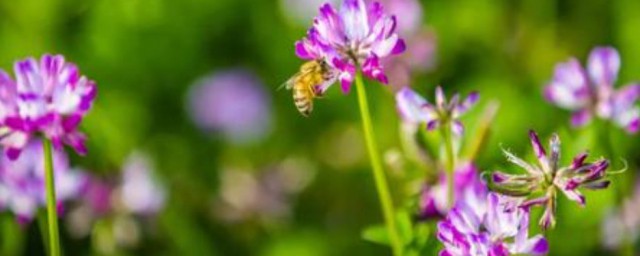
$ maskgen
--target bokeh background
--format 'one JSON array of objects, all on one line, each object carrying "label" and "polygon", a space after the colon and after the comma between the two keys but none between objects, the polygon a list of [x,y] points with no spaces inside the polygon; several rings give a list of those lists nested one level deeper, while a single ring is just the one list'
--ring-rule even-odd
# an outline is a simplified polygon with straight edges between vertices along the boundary
[{"label": "bokeh background", "polygon": [[[83,73],[97,82],[99,91],[94,107],[81,126],[89,137],[89,154],[82,158],[70,153],[71,165],[105,181],[118,180],[134,156],[144,154],[149,162],[143,167],[149,169],[162,189],[162,207],[152,214],[132,215],[112,210],[86,225],[80,233],[75,218],[91,218],[71,214],[83,204],[73,200],[68,202],[61,224],[63,247],[68,255],[389,255],[388,248],[362,239],[361,230],[382,220],[363,142],[355,93],[344,95],[335,87],[322,99],[317,100],[312,117],[304,118],[296,111],[289,91],[276,89],[294,73],[302,62],[294,54],[293,43],[304,35],[321,0],[19,0],[0,0],[0,68],[11,71],[14,60],[46,53],[60,53],[79,65]],[[640,79],[640,2],[633,0],[554,1],[548,0],[432,0],[426,1],[396,0],[408,6],[392,8],[400,21],[409,19],[404,35],[417,50],[404,60],[408,74],[400,74],[391,87],[367,81],[376,134],[387,163],[396,204],[411,211],[415,197],[402,170],[390,168],[401,147],[401,124],[394,105],[393,91],[408,85],[430,98],[436,85],[442,85],[448,93],[481,91],[481,103],[462,119],[469,124],[465,140],[474,141],[475,129],[483,123],[483,109],[494,100],[500,106],[494,119],[488,121],[492,134],[475,159],[480,170],[510,169],[499,149],[504,146],[523,156],[531,153],[526,130],[533,128],[546,138],[553,132],[561,133],[566,164],[570,155],[593,146],[591,129],[573,129],[568,126],[569,113],[545,102],[541,88],[550,80],[555,64],[574,55],[584,63],[592,47],[612,44],[620,51],[623,61],[618,85]],[[616,155],[613,166],[621,167],[625,158],[630,170],[614,179],[613,188],[601,193],[587,193],[588,206],[583,209],[563,198],[560,203],[557,229],[548,232],[552,255],[597,255],[618,250],[605,248],[603,220],[632,190],[640,154],[637,137],[616,128],[610,128]],[[18,224],[10,211],[0,214],[0,255],[45,255],[38,223]],[[439,245],[431,228],[424,255],[434,255]]]}]

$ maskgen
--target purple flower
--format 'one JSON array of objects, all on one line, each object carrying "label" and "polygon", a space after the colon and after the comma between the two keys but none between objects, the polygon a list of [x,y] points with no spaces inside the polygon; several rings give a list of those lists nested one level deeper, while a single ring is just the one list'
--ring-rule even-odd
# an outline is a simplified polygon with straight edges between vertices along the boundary
[{"label": "purple flower", "polygon": [[605,158],[592,163],[586,162],[587,153],[578,154],[569,166],[561,167],[559,162],[560,158],[560,141],[556,133],[552,135],[550,141],[550,154],[548,154],[540,142],[538,136],[534,131],[529,131],[530,138],[538,163],[532,165],[514,155],[507,150],[503,150],[509,162],[513,163],[526,170],[526,174],[508,174],[498,171],[492,174],[490,180],[490,189],[506,195],[520,197],[528,197],[535,194],[541,194],[540,196],[523,202],[520,206],[526,208],[536,205],[544,205],[546,208],[539,224],[546,229],[555,225],[555,218],[556,198],[559,191],[563,193],[570,199],[584,206],[586,202],[585,198],[578,189],[582,188],[594,190],[607,188],[610,183],[606,178],[609,163]]},{"label": "purple flower", "polygon": [[611,120],[631,133],[637,132],[640,127],[640,110],[634,105],[640,94],[640,84],[630,84],[615,92],[614,87],[620,67],[620,57],[616,49],[611,47],[597,47],[590,54],[586,72],[577,59],[573,58],[556,66],[553,79],[545,89],[545,95],[547,100],[563,108],[573,111],[571,122],[573,126],[581,126],[587,124],[595,116],[605,119]]},{"label": "purple flower", "polygon": [[399,112],[404,120],[411,123],[425,123],[428,130],[433,130],[442,125],[448,126],[458,136],[462,135],[464,129],[463,124],[459,121],[459,117],[470,109],[479,100],[479,95],[476,91],[469,94],[467,98],[460,102],[460,96],[456,94],[447,102],[441,87],[436,87],[436,104],[433,105],[409,88],[407,87],[396,93],[396,104]]},{"label": "purple flower", "polygon": [[636,182],[634,192],[630,198],[625,199],[620,208],[611,210],[606,216],[602,224],[602,241],[605,247],[611,250],[617,249],[625,243],[634,244],[640,235],[640,214],[637,213],[640,212],[640,180]]},{"label": "purple flower", "polygon": [[271,110],[270,99],[264,90],[264,86],[253,73],[243,69],[219,71],[196,82],[188,94],[188,110],[194,122],[202,129],[208,131],[217,131],[223,134],[230,141],[236,143],[245,143],[261,139],[270,131],[271,121]]},{"label": "purple flower", "polygon": [[[46,206],[44,168],[42,143],[33,140],[27,144],[22,153],[17,159],[13,160],[6,156],[0,158],[0,209],[8,209],[13,212],[20,221],[25,223],[31,220],[35,215],[38,208]],[[73,170],[69,167],[67,156],[62,150],[53,150],[54,177],[56,182],[55,190],[60,212],[61,208],[61,202],[75,197],[83,186],[87,178],[80,172]]]},{"label": "purple flower", "polygon": [[6,73],[0,69],[0,123],[4,128],[0,142],[5,148],[7,155],[12,159],[16,159],[33,135],[41,134],[52,141],[55,147],[60,148],[64,143],[70,146],[80,154],[86,154],[86,149],[84,144],[85,136],[77,130],[80,123],[85,115],[90,109],[96,94],[96,87],[94,82],[81,75],[76,65],[65,61],[62,55],[44,55],[39,62],[31,57],[15,63],[14,70],[16,77],[15,81]]},{"label": "purple flower", "polygon": [[529,209],[513,207],[515,199],[493,193],[489,193],[482,208],[474,208],[463,203],[458,205],[447,215],[446,219],[438,223],[437,237],[444,244],[444,248],[439,254],[445,256],[482,256],[489,255],[496,256],[516,254],[527,254],[540,255],[548,253],[548,243],[541,234],[530,238],[528,233],[529,217]]},{"label": "purple flower", "polygon": [[391,55],[402,53],[405,49],[405,44],[395,31],[397,25],[395,16],[390,16],[385,13],[380,2],[366,3],[362,0],[344,0],[339,12],[331,4],[327,3],[321,6],[319,15],[314,19],[314,25],[308,32],[306,38],[296,42],[296,53],[301,59],[310,60],[324,60],[339,72],[338,76],[344,93],[348,92],[353,81],[357,68],[361,69],[366,76],[386,84],[388,81],[381,63],[381,59]]},{"label": "purple flower", "polygon": [[121,199],[124,206],[130,211],[134,213],[145,215],[155,214],[164,206],[165,198],[165,189],[153,176],[153,169],[149,159],[144,155],[140,153],[133,153],[127,160],[123,168],[121,190]]},{"label": "purple flower", "polygon": [[[476,167],[470,163],[462,165],[454,171],[455,178],[454,191],[454,206],[462,202],[476,208],[480,207],[484,204],[485,198],[488,192],[485,184],[479,179]],[[425,187],[422,192],[420,200],[420,218],[432,218],[446,215],[449,210],[448,204],[447,185],[447,179],[444,172],[440,172],[439,178],[436,184]]]}]

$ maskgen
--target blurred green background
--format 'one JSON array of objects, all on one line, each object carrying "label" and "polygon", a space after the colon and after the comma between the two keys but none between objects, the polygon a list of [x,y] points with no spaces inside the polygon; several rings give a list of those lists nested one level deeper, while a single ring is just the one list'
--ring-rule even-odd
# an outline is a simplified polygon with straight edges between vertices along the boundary
[{"label": "blurred green background", "polygon": [[[83,73],[97,82],[99,91],[94,108],[81,126],[89,137],[89,154],[85,157],[73,157],[73,163],[97,175],[110,175],[118,172],[126,157],[135,149],[147,152],[155,164],[157,173],[169,192],[165,208],[152,220],[141,241],[135,246],[106,253],[96,249],[95,237],[71,238],[62,226],[65,252],[74,255],[389,255],[388,248],[363,240],[360,234],[363,229],[382,220],[363,144],[355,93],[344,95],[336,87],[323,99],[318,100],[311,118],[300,117],[293,104],[290,92],[275,89],[294,73],[302,62],[294,54],[293,43],[304,35],[310,21],[299,8],[315,10],[319,1],[213,0],[0,0],[0,68],[11,71],[14,60],[46,53],[61,53],[80,67]],[[589,147],[590,129],[575,130],[568,127],[569,113],[544,102],[541,89],[551,77],[555,63],[576,55],[583,64],[593,46],[613,45],[621,52],[622,64],[618,85],[640,79],[640,2],[636,0],[551,1],[547,0],[431,0],[422,2],[423,25],[436,33],[435,65],[431,70],[412,73],[411,86],[430,99],[435,85],[442,85],[448,93],[478,90],[481,94],[481,103],[463,119],[469,123],[469,139],[485,105],[492,100],[499,101],[500,108],[492,126],[493,134],[476,160],[480,170],[515,169],[506,163],[499,147],[506,147],[521,155],[530,153],[526,130],[534,128],[546,139],[554,131],[561,133],[567,164],[570,155]],[[223,132],[198,128],[190,116],[190,88],[205,76],[232,69],[240,69],[254,74],[263,86],[269,114],[261,135],[248,141],[236,142]],[[560,202],[558,229],[549,232],[551,255],[599,255],[603,252],[600,229],[603,216],[616,201],[614,193],[630,192],[640,154],[637,139],[614,127],[611,131],[617,155],[628,160],[630,171],[616,178],[612,189],[602,193],[587,193],[588,207],[583,209],[564,199]],[[367,80],[376,134],[383,152],[399,148],[399,118],[395,109],[392,89]],[[17,227],[9,213],[4,213],[0,241],[4,252],[31,255],[43,254],[39,230],[35,222],[24,228]],[[303,185],[277,196],[284,206],[279,210],[258,206],[272,189],[267,173],[282,170],[288,175],[277,184],[292,180]],[[398,205],[411,200],[403,191],[402,179],[389,175]],[[234,203],[233,196],[251,190],[253,196],[249,203]],[[228,111],[223,104],[212,105],[212,112]],[[438,244],[433,234],[429,242],[435,251]],[[228,214],[226,207],[244,207]],[[23,234],[19,240],[15,232]]]}]

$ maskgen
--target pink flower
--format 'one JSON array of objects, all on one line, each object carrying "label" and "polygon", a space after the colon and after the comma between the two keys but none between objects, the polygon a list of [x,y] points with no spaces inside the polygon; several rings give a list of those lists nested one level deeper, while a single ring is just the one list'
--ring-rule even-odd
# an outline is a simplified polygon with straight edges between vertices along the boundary
[{"label": "pink flower", "polygon": [[320,14],[315,18],[313,27],[309,30],[306,38],[296,42],[296,54],[301,58],[307,60],[315,60],[322,59],[338,71],[338,78],[345,93],[349,91],[358,68],[367,76],[386,84],[388,80],[381,62],[381,58],[402,53],[406,49],[405,44],[396,32],[396,17],[387,15],[379,2],[367,3],[363,0],[344,0],[339,12],[330,4],[325,4],[320,7]]},{"label": "pink flower", "polygon": [[573,111],[571,122],[573,126],[581,126],[587,124],[595,116],[612,121],[619,126],[624,128],[630,133],[636,133],[640,128],[640,109],[634,105],[640,94],[640,84],[632,84],[625,86],[617,91],[614,90],[614,83],[616,82],[621,63],[619,54],[615,48],[609,47],[596,47],[590,54],[586,72],[577,59],[573,58],[556,66],[554,76],[552,80],[545,89],[545,95],[547,100],[560,107]]},{"label": "pink flower", "polygon": [[0,70],[0,123],[2,127],[0,143],[4,146],[7,154],[11,159],[16,159],[31,138],[39,134],[51,140],[54,145],[59,149],[64,143],[70,146],[81,155],[86,153],[84,134],[80,133],[77,129],[84,116],[90,109],[96,94],[96,87],[94,82],[81,75],[76,65],[65,61],[62,55],[44,55],[39,62],[31,57],[15,63],[14,68],[16,78],[15,82],[6,72]]}]

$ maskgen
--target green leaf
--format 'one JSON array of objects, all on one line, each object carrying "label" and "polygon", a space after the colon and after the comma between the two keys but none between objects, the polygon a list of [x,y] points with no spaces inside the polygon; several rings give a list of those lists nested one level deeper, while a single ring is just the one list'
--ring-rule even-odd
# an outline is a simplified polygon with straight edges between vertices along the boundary
[{"label": "green leaf", "polygon": [[400,238],[402,241],[404,245],[408,245],[413,239],[413,229],[412,225],[411,218],[408,212],[404,211],[401,210],[396,213],[396,219],[397,227],[399,231]]},{"label": "green leaf", "polygon": [[377,225],[369,226],[362,231],[361,236],[364,240],[379,244],[386,245],[390,245],[390,244],[386,228],[384,225],[380,224]]}]

